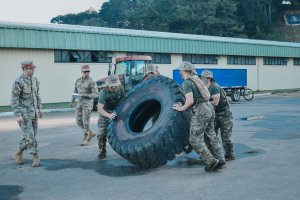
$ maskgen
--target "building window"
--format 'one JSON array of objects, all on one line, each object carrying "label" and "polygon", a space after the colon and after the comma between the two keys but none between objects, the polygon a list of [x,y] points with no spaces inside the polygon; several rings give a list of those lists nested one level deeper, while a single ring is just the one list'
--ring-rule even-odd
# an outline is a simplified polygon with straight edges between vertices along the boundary
[{"label": "building window", "polygon": [[155,64],[171,64],[171,54],[163,53],[153,53],[137,52],[127,52],[126,54],[127,56],[136,55],[147,55],[152,57],[152,63]]},{"label": "building window", "polygon": [[240,65],[256,65],[256,57],[246,56],[228,56],[227,59],[227,64]]},{"label": "building window", "polygon": [[183,54],[182,59],[184,61],[188,61],[192,63],[193,64],[218,64],[218,60],[216,56],[214,55],[206,55],[190,54]]},{"label": "building window", "polygon": [[264,57],[264,65],[287,65],[287,58],[283,58],[271,57]]},{"label": "building window", "polygon": [[54,53],[54,58],[55,62],[70,63],[68,62],[75,63],[107,63],[111,62],[111,58],[109,57],[107,57],[108,52],[96,51],[85,51],[65,50],[55,50]]},{"label": "building window", "polygon": [[293,60],[293,64],[296,65],[300,66],[300,58],[294,58]]}]

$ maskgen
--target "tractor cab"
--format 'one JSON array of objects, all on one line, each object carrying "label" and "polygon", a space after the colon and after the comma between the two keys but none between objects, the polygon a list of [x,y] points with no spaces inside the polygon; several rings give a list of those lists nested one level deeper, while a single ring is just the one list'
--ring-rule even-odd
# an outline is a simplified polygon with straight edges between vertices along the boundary
[{"label": "tractor cab", "polygon": [[152,58],[150,57],[152,56],[126,56],[124,57],[116,58],[116,63],[113,68],[114,69],[110,69],[113,67],[110,67],[108,74],[115,74],[119,75],[121,82],[123,82],[123,85],[126,92],[130,90],[131,88],[140,83],[143,79],[145,75],[145,72],[147,64],[151,63]]}]

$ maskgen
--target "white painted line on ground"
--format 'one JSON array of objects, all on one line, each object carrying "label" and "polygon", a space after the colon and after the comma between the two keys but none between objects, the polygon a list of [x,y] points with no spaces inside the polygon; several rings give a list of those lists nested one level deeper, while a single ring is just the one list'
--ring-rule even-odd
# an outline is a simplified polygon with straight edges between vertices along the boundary
[{"label": "white painted line on ground", "polygon": [[[64,108],[60,109],[46,109],[42,111],[45,113],[58,112],[62,112],[75,111],[75,108]],[[13,116],[13,112],[2,112],[1,114],[0,112],[0,117],[8,117]]]}]

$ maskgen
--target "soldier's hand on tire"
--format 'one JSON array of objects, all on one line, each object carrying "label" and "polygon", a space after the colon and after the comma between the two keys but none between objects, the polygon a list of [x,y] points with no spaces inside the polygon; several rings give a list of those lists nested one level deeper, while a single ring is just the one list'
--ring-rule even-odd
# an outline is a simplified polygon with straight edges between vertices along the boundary
[{"label": "soldier's hand on tire", "polygon": [[180,107],[181,108],[182,107],[182,103],[180,102],[178,102],[172,105],[172,107],[173,110],[181,111]]},{"label": "soldier's hand on tire", "polygon": [[21,125],[24,121],[23,117],[21,116],[17,118],[17,122],[21,127]]},{"label": "soldier's hand on tire", "polygon": [[108,117],[109,119],[114,120],[116,118],[117,114],[115,113],[110,113]]}]

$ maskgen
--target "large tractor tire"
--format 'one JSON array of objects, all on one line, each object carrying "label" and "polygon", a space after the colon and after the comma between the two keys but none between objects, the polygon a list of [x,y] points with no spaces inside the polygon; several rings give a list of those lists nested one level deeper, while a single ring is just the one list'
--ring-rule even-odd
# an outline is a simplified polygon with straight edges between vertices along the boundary
[{"label": "large tractor tire", "polygon": [[109,126],[108,136],[108,140],[112,148],[120,155],[132,163],[142,168],[154,168],[164,165],[167,161],[175,158],[175,155],[181,153],[188,144],[190,121],[191,114],[187,111],[183,112],[174,111],[171,106],[176,102],[180,102],[184,104],[185,98],[181,89],[175,81],[166,77],[157,77],[138,85],[130,91],[126,99],[124,99],[116,109],[117,117]]}]

